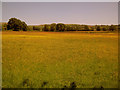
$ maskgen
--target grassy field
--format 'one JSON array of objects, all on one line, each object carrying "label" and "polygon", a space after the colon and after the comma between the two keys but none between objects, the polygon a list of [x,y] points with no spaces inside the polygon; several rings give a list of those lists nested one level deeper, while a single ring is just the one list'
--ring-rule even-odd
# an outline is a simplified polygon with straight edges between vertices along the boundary
[{"label": "grassy field", "polygon": [[74,33],[68,32],[16,32],[9,31],[5,32],[2,32],[2,84],[3,88],[22,88],[26,87],[35,88],[56,88],[70,87],[83,88],[92,88],[96,87],[97,88],[101,87],[106,88],[114,88],[118,87],[118,40],[117,33],[86,33],[72,32]]}]

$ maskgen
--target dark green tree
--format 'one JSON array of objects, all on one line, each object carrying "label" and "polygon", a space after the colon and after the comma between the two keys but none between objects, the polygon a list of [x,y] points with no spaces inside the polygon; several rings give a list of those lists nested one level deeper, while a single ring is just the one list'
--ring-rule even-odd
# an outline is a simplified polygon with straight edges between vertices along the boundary
[{"label": "dark green tree", "polygon": [[14,31],[19,31],[20,30],[27,31],[27,24],[24,22],[23,22],[20,20],[16,18],[12,18],[10,19],[9,20],[7,26],[8,31],[9,30],[12,29]]},{"label": "dark green tree", "polygon": [[109,28],[110,31],[114,31],[117,30],[117,29],[115,25],[111,25]]},{"label": "dark green tree", "polygon": [[8,30],[7,29],[7,23],[1,23],[2,31]]},{"label": "dark green tree", "polygon": [[52,23],[51,26],[51,31],[56,31],[56,23]]},{"label": "dark green tree", "polygon": [[107,27],[104,26],[102,29],[103,31],[107,31]]},{"label": "dark green tree", "polygon": [[26,23],[24,22],[22,22],[22,29],[23,31],[27,31],[28,29],[28,27]]},{"label": "dark green tree", "polygon": [[50,25],[46,24],[44,26],[44,31],[50,31],[51,27],[50,29]]},{"label": "dark green tree", "polygon": [[62,23],[58,23],[56,26],[56,30],[59,31],[64,31],[65,29],[65,25]]},{"label": "dark green tree", "polygon": [[85,25],[84,28],[85,31],[89,31],[89,29],[88,25]]},{"label": "dark green tree", "polygon": [[40,26],[33,26],[33,30],[40,31]]},{"label": "dark green tree", "polygon": [[120,34],[120,24],[118,24],[118,31]]},{"label": "dark green tree", "polygon": [[100,26],[97,26],[96,29],[98,31],[102,30],[101,29]]}]

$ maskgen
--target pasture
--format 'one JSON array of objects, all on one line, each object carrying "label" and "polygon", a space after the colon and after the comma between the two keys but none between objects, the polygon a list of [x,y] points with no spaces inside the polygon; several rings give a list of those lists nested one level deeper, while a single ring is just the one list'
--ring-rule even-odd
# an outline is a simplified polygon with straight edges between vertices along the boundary
[{"label": "pasture", "polygon": [[20,31],[16,32],[10,31],[6,31],[2,32],[2,87],[5,88],[61,88],[66,87],[71,88],[69,87],[84,88],[92,88],[96,87],[97,88],[101,87],[106,88],[114,88],[118,87],[118,37],[117,33],[90,33],[68,32],[29,32],[31,31],[24,32]]}]

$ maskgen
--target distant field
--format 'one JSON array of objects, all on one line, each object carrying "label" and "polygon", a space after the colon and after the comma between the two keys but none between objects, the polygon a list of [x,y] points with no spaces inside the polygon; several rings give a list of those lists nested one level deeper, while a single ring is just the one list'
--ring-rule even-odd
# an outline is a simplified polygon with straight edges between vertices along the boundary
[{"label": "distant field", "polygon": [[94,33],[64,32],[21,32],[5,31],[7,32],[2,32],[2,84],[3,88],[22,88],[26,87],[35,88],[56,88],[70,87],[83,88],[92,88],[96,87],[97,88],[101,87],[106,88],[114,88],[118,87],[118,37],[117,33]]}]

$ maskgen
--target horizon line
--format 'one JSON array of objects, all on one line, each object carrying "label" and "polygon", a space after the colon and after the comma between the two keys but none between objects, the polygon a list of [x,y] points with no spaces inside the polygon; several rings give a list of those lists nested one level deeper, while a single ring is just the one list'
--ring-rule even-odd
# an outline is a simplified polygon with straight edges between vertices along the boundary
[{"label": "horizon line", "polygon": [[[120,25],[118,24],[84,24],[72,23],[62,23],[65,24],[72,24],[85,25]],[[46,23],[42,24],[26,24],[29,25],[37,25],[35,26],[40,25],[51,24],[53,23]],[[57,22],[56,24],[58,24]]]},{"label": "horizon line", "polygon": [[[79,23],[66,23],[60,22],[58,23],[68,24],[72,24],[85,25],[120,25],[118,24],[91,24]],[[53,23],[48,23],[38,24],[28,24],[25,22],[27,25],[32,25],[30,26],[35,25],[37,25],[35,26],[40,25],[51,24]],[[0,22],[1,23],[9,23],[7,22],[1,21],[3,22]],[[56,22],[52,22],[54,23]],[[57,22],[56,24],[58,24]]]}]

